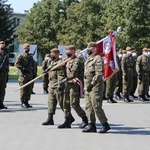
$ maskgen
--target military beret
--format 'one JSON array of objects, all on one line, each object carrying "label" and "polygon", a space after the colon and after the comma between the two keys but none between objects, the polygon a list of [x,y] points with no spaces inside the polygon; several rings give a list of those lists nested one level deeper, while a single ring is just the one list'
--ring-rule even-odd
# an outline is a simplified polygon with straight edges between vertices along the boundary
[{"label": "military beret", "polygon": [[90,48],[88,49],[95,47],[97,47],[97,44],[94,42],[89,42],[87,48]]},{"label": "military beret", "polygon": [[73,45],[69,45],[65,48],[68,50],[76,50],[75,46]]},{"label": "military beret", "polygon": [[5,42],[4,41],[0,41],[0,44],[5,44]]},{"label": "military beret", "polygon": [[25,49],[30,46],[28,43],[24,43],[23,45],[23,49]]},{"label": "military beret", "polygon": [[142,51],[148,51],[148,49],[147,48],[143,48]]},{"label": "military beret", "polygon": [[133,49],[130,47],[126,47],[126,51],[129,51]]},{"label": "military beret", "polygon": [[61,52],[57,49],[59,48],[53,48],[52,50],[51,48],[51,53],[59,53]]}]

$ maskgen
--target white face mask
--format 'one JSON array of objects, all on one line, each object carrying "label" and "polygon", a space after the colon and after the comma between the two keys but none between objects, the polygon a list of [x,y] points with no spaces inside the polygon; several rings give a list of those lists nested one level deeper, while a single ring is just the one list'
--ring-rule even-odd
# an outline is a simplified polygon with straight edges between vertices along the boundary
[{"label": "white face mask", "polygon": [[129,56],[132,52],[133,51],[127,51],[127,53]]},{"label": "white face mask", "polygon": [[45,57],[45,60],[49,59],[49,57]]},{"label": "white face mask", "polygon": [[124,52],[123,57],[127,55],[125,54]]},{"label": "white face mask", "polygon": [[150,52],[149,50],[148,55],[150,58]]},{"label": "white face mask", "polygon": [[148,52],[144,52],[144,55],[147,56],[148,56]]},{"label": "white face mask", "polygon": [[133,58],[134,57],[137,57],[137,53],[132,53]]},{"label": "white face mask", "polygon": [[122,54],[118,54],[118,57],[121,58],[122,58],[123,55]]}]

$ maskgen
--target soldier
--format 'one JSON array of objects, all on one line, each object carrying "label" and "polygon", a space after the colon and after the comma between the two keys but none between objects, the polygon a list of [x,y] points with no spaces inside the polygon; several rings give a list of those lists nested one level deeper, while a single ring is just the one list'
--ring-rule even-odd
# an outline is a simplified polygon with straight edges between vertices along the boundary
[{"label": "soldier", "polygon": [[7,109],[7,108],[3,103],[5,95],[5,92],[7,80],[9,69],[9,59],[8,55],[4,52],[5,43],[4,41],[0,41],[0,109]]},{"label": "soldier", "polygon": [[[49,86],[48,103],[48,118],[45,122],[44,121],[42,125],[54,125],[53,116],[54,115],[56,110],[57,102],[59,103],[60,107],[62,110],[63,112],[63,98],[64,90],[63,92],[64,87],[64,83],[60,84],[60,81],[64,79],[66,77],[65,73],[66,74],[64,66],[60,68],[59,69],[59,70],[54,71],[50,71],[49,74]],[[57,48],[53,48],[51,51],[51,55],[50,53],[51,58],[51,62],[48,68],[50,69],[54,67],[60,63],[61,61],[61,59],[59,57],[60,52]]]},{"label": "soldier", "polygon": [[[33,58],[29,53],[30,49],[30,45],[28,43],[24,43],[26,44],[23,44],[24,53],[18,56],[15,65],[16,63],[16,67],[20,70],[19,81],[19,85],[22,86],[28,82],[33,79],[33,71],[34,63]],[[27,102],[30,100],[32,89],[32,84],[29,85],[20,90],[21,107],[29,108],[33,107]]]},{"label": "soldier", "polygon": [[140,98],[141,101],[149,101],[145,96],[148,90],[149,86],[149,82],[150,68],[150,58],[148,56],[148,50],[147,48],[143,48],[142,51],[142,55],[140,55],[137,59],[136,65],[136,69],[138,77],[138,94]]},{"label": "soldier", "polygon": [[134,58],[134,62],[133,67],[134,65],[133,76],[133,87],[130,93],[130,96],[133,98],[139,98],[133,94],[135,93],[137,86],[137,78],[136,65],[137,55],[137,51],[136,50],[132,50],[132,57]]},{"label": "soldier", "polygon": [[87,51],[88,55],[90,56],[85,63],[84,72],[84,78],[85,102],[85,106],[89,124],[88,125],[82,132],[97,132],[95,121],[96,122],[95,114],[98,118],[98,119],[102,124],[102,128],[100,131],[100,133],[106,133],[110,128],[109,124],[107,123],[107,119],[104,112],[102,108],[103,96],[104,83],[103,78],[104,64],[102,59],[101,56],[97,55],[97,44],[94,42],[90,42],[89,44],[88,42]]},{"label": "soldier", "polygon": [[[48,77],[49,79],[48,74],[45,74],[42,79],[43,81],[43,90],[46,95],[48,92],[48,87],[49,81]],[[48,67],[48,62],[50,59],[50,54],[46,54],[44,59],[42,63],[42,70],[45,71]],[[50,63],[50,62],[49,61],[49,63]]]},{"label": "soldier", "polygon": [[[33,69],[33,79],[37,77],[37,68],[38,70],[37,66],[37,62],[33,59],[34,64]],[[32,90],[31,94],[35,94],[35,92],[33,92],[34,85],[34,81],[32,84]],[[28,53],[33,57],[33,53],[32,52]]]},{"label": "soldier", "polygon": [[123,55],[122,50],[119,50],[117,54],[118,58],[119,58],[118,61],[119,70],[117,74],[118,75],[118,79],[116,85],[115,91],[115,95],[117,99],[121,99],[121,95],[120,95],[122,92],[122,73],[121,66],[121,62]]},{"label": "soldier", "polygon": [[[150,97],[149,92],[149,87],[148,90],[146,96],[149,98]],[[150,59],[150,48],[148,48],[148,56]],[[149,76],[149,85],[150,87],[150,74]]]},{"label": "soldier", "polygon": [[133,87],[133,82],[134,66],[134,58],[132,56],[132,51],[131,47],[127,47],[126,50],[126,56],[124,56],[121,62],[121,66],[123,78],[123,91],[124,101],[127,102],[132,102],[134,101],[130,99],[129,96]]},{"label": "soldier", "polygon": [[76,50],[74,45],[68,45],[66,49],[66,53],[67,57],[71,59],[71,60],[68,61],[66,65],[66,74],[67,80],[65,86],[64,102],[64,106],[65,122],[61,125],[58,126],[58,128],[71,128],[71,125],[69,117],[70,115],[71,110],[70,106],[75,110],[78,115],[78,116],[82,118],[82,123],[80,127],[80,128],[84,128],[88,123],[88,121],[84,110],[81,108],[80,103],[80,96],[82,88],[82,84],[83,70],[84,69],[81,60],[75,56],[75,52]]}]

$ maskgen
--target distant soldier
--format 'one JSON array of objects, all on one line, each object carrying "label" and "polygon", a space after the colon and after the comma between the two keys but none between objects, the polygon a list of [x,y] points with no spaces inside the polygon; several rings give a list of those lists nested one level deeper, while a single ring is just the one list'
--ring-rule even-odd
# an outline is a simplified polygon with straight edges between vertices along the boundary
[{"label": "distant soldier", "polygon": [[110,128],[109,124],[107,123],[107,119],[104,112],[102,108],[103,98],[103,94],[104,84],[103,79],[104,63],[101,57],[102,56],[97,55],[97,44],[94,42],[89,42],[87,48],[87,52],[90,57],[86,60],[84,70],[84,80],[85,100],[86,104],[85,105],[86,113],[88,117],[88,122],[89,122],[88,126],[81,132],[87,133],[88,132],[97,132],[96,125],[96,120],[95,116],[97,116],[101,124],[102,122],[102,128],[100,131],[100,133],[106,133]]},{"label": "distant soldier", "polygon": [[5,43],[4,41],[0,41],[0,109],[7,109],[7,107],[3,104],[5,95],[5,92],[7,80],[9,69],[9,59],[8,55],[4,52]]},{"label": "distant soldier", "polygon": [[[148,48],[148,56],[150,59],[150,48]],[[150,97],[149,92],[149,88],[146,95],[148,98]],[[150,85],[150,74],[149,76],[149,87]]]},{"label": "distant soldier", "polygon": [[121,99],[121,95],[120,95],[122,92],[122,75],[121,62],[123,57],[123,53],[122,50],[119,50],[117,53],[118,58],[119,58],[118,62],[119,70],[117,74],[118,77],[115,90],[115,95],[117,99]]},{"label": "distant soldier", "polygon": [[74,45],[68,45],[66,49],[66,53],[67,57],[71,59],[66,64],[66,78],[67,80],[65,84],[64,102],[64,106],[65,122],[61,125],[58,126],[58,128],[71,128],[70,117],[71,107],[75,110],[78,115],[78,116],[82,118],[82,123],[80,127],[80,128],[84,128],[88,123],[88,120],[86,116],[85,111],[81,108],[80,103],[80,97],[82,93],[81,91],[83,90],[82,87],[83,83],[82,85],[83,70],[84,70],[82,63],[83,63],[80,59],[75,56],[75,53],[76,49]]},{"label": "distant soldier", "polygon": [[138,98],[138,97],[134,95],[137,88],[137,78],[136,65],[137,55],[137,51],[136,50],[132,50],[132,56],[134,59],[134,65],[132,66],[134,66],[133,70],[134,68],[133,73],[133,87],[130,93],[130,96],[133,98]]},{"label": "distant soldier", "polygon": [[[48,74],[46,74],[42,77],[43,83],[43,89],[44,93],[48,93],[48,88],[49,81],[48,77],[49,79]],[[44,59],[42,63],[42,70],[45,71],[48,67],[48,63],[50,60],[50,54],[46,54]]]},{"label": "distant soldier", "polygon": [[142,51],[142,55],[140,55],[137,59],[136,65],[136,69],[138,77],[138,93],[141,101],[149,101],[145,96],[147,93],[149,87],[149,83],[150,69],[150,58],[148,56],[148,50],[147,48],[143,48]]},{"label": "distant soldier", "polygon": [[[33,79],[33,73],[34,63],[33,58],[29,53],[30,49],[30,45],[26,43],[24,44],[23,45],[24,53],[18,56],[15,65],[16,63],[16,67],[20,70],[19,81],[19,85],[22,86],[28,82]],[[29,84],[29,85],[21,89],[20,90],[21,107],[29,108],[33,107],[28,103],[31,97],[32,88],[32,84]]]},{"label": "distant soldier", "polygon": [[130,99],[129,96],[133,87],[133,82],[134,66],[134,58],[132,56],[132,51],[131,47],[127,47],[126,50],[126,54],[123,58],[121,62],[122,73],[123,77],[123,91],[124,101],[127,102],[131,102],[134,101]]}]

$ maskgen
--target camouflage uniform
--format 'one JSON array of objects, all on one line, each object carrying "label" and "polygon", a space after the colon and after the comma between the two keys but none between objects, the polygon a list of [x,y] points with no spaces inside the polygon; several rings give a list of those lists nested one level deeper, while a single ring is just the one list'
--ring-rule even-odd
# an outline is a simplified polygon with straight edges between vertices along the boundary
[{"label": "camouflage uniform", "polygon": [[[103,108],[102,110],[103,97],[104,83],[103,79],[104,63],[101,57],[102,56],[100,56],[96,54],[97,50],[97,44],[94,42],[90,42],[88,45],[87,50],[90,54],[89,55],[92,53],[94,53],[93,56],[90,57],[86,60],[84,70],[84,81],[85,99],[85,108],[88,119],[89,124],[88,125],[82,132],[96,132],[96,124],[95,126],[96,120],[96,115],[98,119],[102,124],[102,128],[100,131],[100,133],[104,133],[108,131],[110,128],[108,122],[107,124],[107,119],[105,115]],[[91,51],[92,49],[94,52]]]},{"label": "camouflage uniform", "polygon": [[[140,55],[137,59],[136,65],[136,69],[138,76],[138,93],[140,97],[140,99],[141,97],[143,101],[147,101],[147,98],[146,100],[145,96],[148,90],[149,86],[149,82],[150,68],[150,59],[149,57],[144,55],[143,53],[142,55]],[[143,52],[147,50],[145,49],[147,48],[143,49]]]},{"label": "camouflage uniform", "polygon": [[131,54],[129,55],[128,53],[127,55],[123,57],[121,64],[123,79],[123,89],[124,101],[126,102],[130,102],[133,101],[129,99],[129,96],[133,87],[133,82],[134,66],[134,59]]},{"label": "camouflage uniform", "polygon": [[[48,88],[49,81],[48,77],[49,79],[48,74],[46,74],[42,77],[43,83],[43,87],[44,93],[48,93]],[[48,67],[51,61],[50,60],[49,58],[48,60],[49,55],[48,53],[46,57],[48,58],[45,58],[43,62],[42,63],[42,70],[45,71]]]},{"label": "camouflage uniform", "polygon": [[[25,53],[25,51],[23,54],[19,55],[17,59],[15,65],[16,63],[16,67],[20,70],[19,81],[19,85],[22,86],[33,79],[33,71],[34,63],[33,58],[29,53]],[[30,105],[28,103],[29,99],[30,100],[32,89],[32,84],[29,84],[29,85],[25,87],[20,90],[20,98],[22,103],[22,107],[24,103],[26,107],[30,107]]]},{"label": "camouflage uniform", "polygon": [[5,107],[3,103],[5,95],[6,84],[7,82],[7,78],[9,70],[9,59],[8,55],[4,52],[1,53],[0,51],[0,109],[4,109],[8,107]]}]

